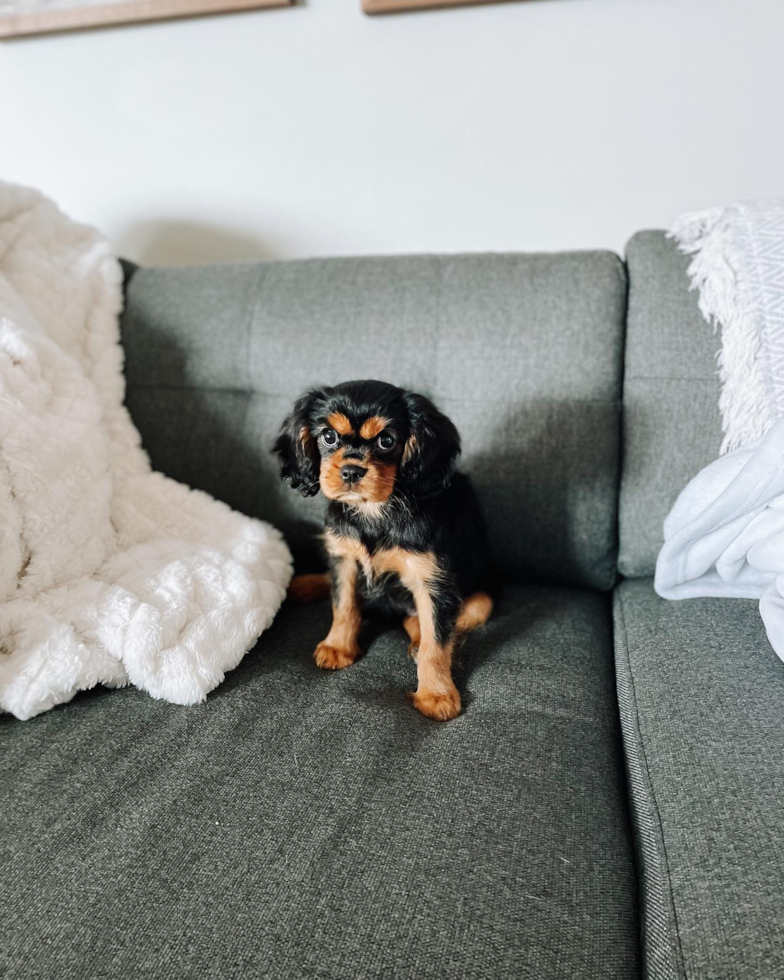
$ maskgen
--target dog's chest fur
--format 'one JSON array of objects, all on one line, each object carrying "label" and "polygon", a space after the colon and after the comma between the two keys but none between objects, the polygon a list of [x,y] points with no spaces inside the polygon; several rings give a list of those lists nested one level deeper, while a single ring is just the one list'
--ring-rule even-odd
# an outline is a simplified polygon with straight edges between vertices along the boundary
[{"label": "dog's chest fur", "polygon": [[352,537],[339,536],[328,529],[325,533],[326,548],[330,555],[336,558],[346,558],[357,561],[369,585],[383,576],[395,575],[408,590],[414,594],[422,584],[437,579],[441,574],[434,555],[430,552],[420,552],[410,551],[398,546],[388,547],[371,539],[362,540]]}]

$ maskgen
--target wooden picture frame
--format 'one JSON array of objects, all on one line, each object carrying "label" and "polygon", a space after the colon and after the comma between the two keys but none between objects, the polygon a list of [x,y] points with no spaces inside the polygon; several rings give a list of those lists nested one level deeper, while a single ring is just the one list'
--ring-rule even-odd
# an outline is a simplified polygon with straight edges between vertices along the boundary
[{"label": "wooden picture frame", "polygon": [[504,2],[509,0],[362,0],[362,10],[369,15],[399,13],[443,8]]},{"label": "wooden picture frame", "polygon": [[296,0],[80,0],[0,0],[0,39],[36,34],[177,18],[269,8],[279,8],[293,5]]}]

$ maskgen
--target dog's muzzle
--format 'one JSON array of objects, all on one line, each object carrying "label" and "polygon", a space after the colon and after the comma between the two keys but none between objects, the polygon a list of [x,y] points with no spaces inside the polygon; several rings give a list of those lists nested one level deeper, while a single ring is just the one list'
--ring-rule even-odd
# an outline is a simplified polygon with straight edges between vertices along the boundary
[{"label": "dog's muzzle", "polygon": [[354,486],[359,483],[367,472],[367,468],[356,465],[345,465],[340,469],[341,477],[348,486]]}]

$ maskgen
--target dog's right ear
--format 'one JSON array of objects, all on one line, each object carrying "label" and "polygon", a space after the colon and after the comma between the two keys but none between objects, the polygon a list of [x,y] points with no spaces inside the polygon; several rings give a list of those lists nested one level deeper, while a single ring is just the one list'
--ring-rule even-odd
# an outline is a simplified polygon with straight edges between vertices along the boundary
[{"label": "dog's right ear", "polygon": [[314,496],[320,491],[319,472],[320,456],[310,426],[312,411],[316,402],[324,397],[324,392],[320,390],[312,390],[298,399],[290,415],[284,420],[273,450],[281,459],[281,478],[305,496]]}]

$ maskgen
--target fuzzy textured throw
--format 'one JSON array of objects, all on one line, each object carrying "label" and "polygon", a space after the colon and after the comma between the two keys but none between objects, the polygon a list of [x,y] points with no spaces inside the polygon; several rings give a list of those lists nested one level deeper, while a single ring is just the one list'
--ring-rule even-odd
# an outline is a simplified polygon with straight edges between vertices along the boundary
[{"label": "fuzzy textured throw", "polygon": [[722,385],[719,405],[725,434],[720,451],[725,453],[761,438],[777,418],[784,417],[784,199],[744,203],[684,215],[673,224],[670,235],[684,252],[693,256],[688,271],[691,288],[699,290],[699,306],[706,320],[722,332],[718,366]]},{"label": "fuzzy textured throw", "polygon": [[682,217],[671,230],[682,249],[693,256],[689,269],[692,287],[700,290],[700,306],[707,320],[720,328],[722,342],[718,364],[722,384],[720,406],[725,434],[719,458],[696,475],[682,492],[663,525],[665,542],[657,561],[655,588],[663,598],[680,599],[702,596],[757,598],[771,645],[784,660],[784,200],[735,205]]},{"label": "fuzzy textured throw", "polygon": [[202,701],[240,661],[277,613],[291,575],[291,556],[278,531],[267,525],[234,512],[224,504],[153,472],[124,404],[123,356],[119,340],[119,316],[122,300],[120,267],[97,232],[67,219],[53,203],[35,191],[0,183],[0,708],[25,720],[99,683],[114,688],[132,683],[155,697],[186,705]]}]

